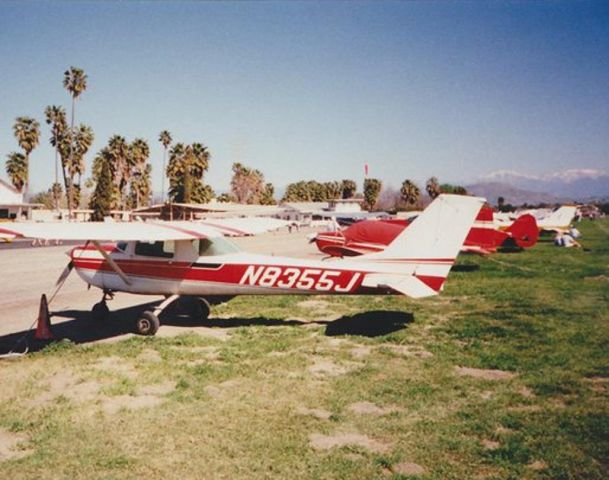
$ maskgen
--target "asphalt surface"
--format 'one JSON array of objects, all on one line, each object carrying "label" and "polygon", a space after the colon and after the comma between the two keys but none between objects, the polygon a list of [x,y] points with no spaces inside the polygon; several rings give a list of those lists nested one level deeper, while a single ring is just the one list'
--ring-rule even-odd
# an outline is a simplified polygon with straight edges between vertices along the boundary
[{"label": "asphalt surface", "polygon": [[[68,243],[57,246],[32,246],[32,241],[18,241],[0,246],[0,287],[2,291],[0,298],[0,355],[12,351],[35,350],[43,346],[44,342],[36,342],[28,331],[38,317],[40,297],[44,292],[50,300],[55,287],[55,282],[68,262],[67,252],[71,247]],[[147,296],[119,293],[108,304],[112,312],[111,321],[104,325],[94,324],[90,316],[91,307],[102,299],[101,291],[96,288],[89,289],[76,273],[72,272],[63,286],[50,305],[54,335],[57,339],[68,338],[76,342],[86,342],[120,338],[133,330],[133,322],[150,302],[158,302],[163,299],[159,296]],[[314,245],[308,243],[306,235],[315,230],[308,229],[293,233],[276,232],[250,237],[231,239],[245,251],[256,253],[318,259],[322,257]],[[183,320],[174,322],[174,328],[194,328]],[[163,319],[159,334],[164,330]]]}]

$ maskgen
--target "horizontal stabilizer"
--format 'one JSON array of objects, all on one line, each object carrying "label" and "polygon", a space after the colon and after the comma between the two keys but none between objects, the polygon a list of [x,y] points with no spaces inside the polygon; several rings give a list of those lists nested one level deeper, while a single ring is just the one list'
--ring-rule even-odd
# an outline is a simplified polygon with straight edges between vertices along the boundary
[{"label": "horizontal stabilizer", "polygon": [[363,280],[362,286],[373,288],[388,288],[412,298],[422,298],[437,295],[438,292],[413,275],[370,274]]}]

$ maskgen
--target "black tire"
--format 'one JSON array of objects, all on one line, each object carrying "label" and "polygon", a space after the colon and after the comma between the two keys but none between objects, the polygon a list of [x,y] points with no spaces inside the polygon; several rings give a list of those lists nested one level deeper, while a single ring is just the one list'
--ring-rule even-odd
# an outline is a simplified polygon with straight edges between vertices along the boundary
[{"label": "black tire", "polygon": [[106,302],[102,301],[102,302],[97,303],[92,307],[91,314],[92,319],[97,322],[101,322],[106,321],[109,317],[110,312]]},{"label": "black tire", "polygon": [[145,311],[137,320],[135,326],[136,333],[141,335],[150,336],[155,335],[158,330],[160,323],[159,319],[153,312],[149,311]]},{"label": "black tire", "polygon": [[202,297],[189,296],[185,296],[180,298],[181,307],[183,312],[187,314],[192,320],[197,321],[205,321],[208,317],[210,313],[211,306],[208,300]]},{"label": "black tire", "polygon": [[210,314],[211,308],[210,303],[206,299],[201,297],[202,298],[198,298],[197,305],[197,310],[195,320],[207,320]]}]

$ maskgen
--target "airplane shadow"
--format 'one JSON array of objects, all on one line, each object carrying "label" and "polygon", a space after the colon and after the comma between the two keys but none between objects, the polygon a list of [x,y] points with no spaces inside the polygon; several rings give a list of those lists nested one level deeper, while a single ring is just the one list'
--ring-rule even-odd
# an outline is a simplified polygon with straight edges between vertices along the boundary
[{"label": "airplane shadow", "polygon": [[[196,328],[201,327],[230,329],[257,326],[289,326],[304,327],[308,325],[325,325],[325,335],[330,336],[347,335],[371,337],[383,336],[403,329],[414,320],[414,315],[410,313],[391,311],[373,311],[360,313],[331,320],[304,321],[292,319],[271,319],[263,317],[245,318],[209,318],[203,321],[194,319],[177,311],[172,310],[161,316],[161,325]],[[150,309],[160,302],[150,302],[144,304],[112,311],[110,318],[103,322],[94,321],[91,317],[90,311],[76,310],[67,310],[53,313],[53,318],[62,318],[68,320],[52,325],[54,340],[37,340],[34,336],[35,330],[15,332],[0,337],[0,356],[9,353],[36,352],[57,341],[68,340],[79,345],[112,338],[133,333],[133,321],[145,310]]]},{"label": "airplane shadow", "polygon": [[480,269],[480,265],[476,264],[457,264],[459,265],[455,265],[452,267],[452,271],[459,272],[467,272],[476,271]]}]

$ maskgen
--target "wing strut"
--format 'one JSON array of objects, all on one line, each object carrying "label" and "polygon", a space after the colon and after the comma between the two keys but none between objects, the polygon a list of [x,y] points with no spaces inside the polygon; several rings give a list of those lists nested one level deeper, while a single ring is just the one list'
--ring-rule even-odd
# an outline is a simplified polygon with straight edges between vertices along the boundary
[{"label": "wing strut", "polygon": [[132,282],[116,263],[108,254],[103,248],[98,241],[92,239],[92,243],[101,254],[118,276],[128,285],[132,285]]}]

